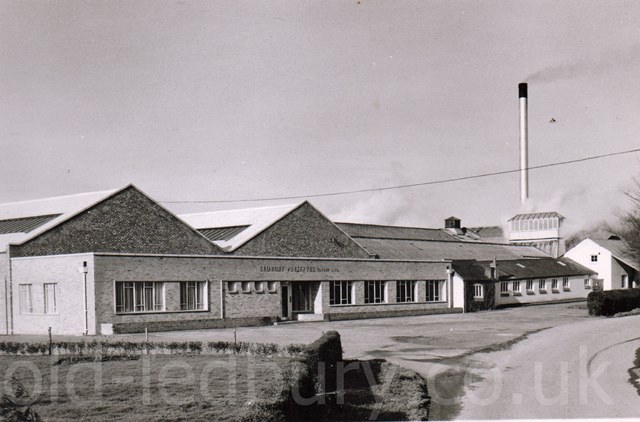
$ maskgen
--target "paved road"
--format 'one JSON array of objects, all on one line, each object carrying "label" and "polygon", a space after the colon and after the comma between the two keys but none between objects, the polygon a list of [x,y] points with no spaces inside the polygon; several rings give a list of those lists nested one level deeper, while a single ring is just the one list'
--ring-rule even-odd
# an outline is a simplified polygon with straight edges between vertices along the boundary
[{"label": "paved road", "polygon": [[640,315],[622,318],[584,320],[563,325],[534,334],[505,351],[473,356],[481,363],[475,373],[484,377],[482,381],[471,384],[462,401],[462,412],[458,415],[458,419],[547,418],[593,418],[638,417],[640,413],[640,397],[629,381],[629,372],[635,357],[635,352],[640,346]]}]

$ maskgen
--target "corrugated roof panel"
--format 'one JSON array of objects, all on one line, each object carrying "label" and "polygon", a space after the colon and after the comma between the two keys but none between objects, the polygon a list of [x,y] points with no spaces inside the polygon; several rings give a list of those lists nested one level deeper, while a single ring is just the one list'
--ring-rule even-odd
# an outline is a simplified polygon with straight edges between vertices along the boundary
[{"label": "corrugated roof panel", "polygon": [[211,241],[218,241],[222,240],[227,241],[231,239],[242,232],[250,226],[248,225],[244,225],[240,226],[236,226],[217,228],[199,229],[198,231],[206,237]]},{"label": "corrugated roof panel", "polygon": [[392,239],[415,240],[425,240],[448,241],[454,242],[457,240],[452,236],[440,229],[436,229],[409,227],[386,226],[378,225],[347,223],[335,223],[338,227],[350,236],[356,238]]},{"label": "corrugated roof panel", "polygon": [[19,218],[15,218],[3,220],[0,220],[0,234],[19,233],[27,233],[43,225],[62,214],[51,214],[47,215]]},{"label": "corrugated roof panel", "polygon": [[556,217],[562,220],[566,218],[556,212],[541,212],[539,213],[535,213],[519,214],[513,217],[509,221],[534,220],[534,219],[549,218]]}]

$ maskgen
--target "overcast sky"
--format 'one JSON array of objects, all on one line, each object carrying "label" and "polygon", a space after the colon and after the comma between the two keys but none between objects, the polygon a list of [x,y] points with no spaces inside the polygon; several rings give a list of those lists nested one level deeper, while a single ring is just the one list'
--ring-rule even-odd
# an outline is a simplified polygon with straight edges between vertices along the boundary
[{"label": "overcast sky", "polygon": [[[286,1],[0,1],[0,203],[115,188],[131,183],[161,201],[227,200],[307,195],[423,182],[518,168],[518,82],[529,80],[530,166],[640,148],[640,2],[632,1]],[[500,224],[520,210],[517,173],[426,187],[312,199],[319,209],[336,220],[440,227],[444,218],[454,214],[467,226]],[[640,171],[640,153],[532,171],[529,210],[561,212],[573,228],[601,219],[611,219],[617,208],[627,206],[622,192]],[[176,212],[272,205],[295,201],[218,204],[165,204]]]}]

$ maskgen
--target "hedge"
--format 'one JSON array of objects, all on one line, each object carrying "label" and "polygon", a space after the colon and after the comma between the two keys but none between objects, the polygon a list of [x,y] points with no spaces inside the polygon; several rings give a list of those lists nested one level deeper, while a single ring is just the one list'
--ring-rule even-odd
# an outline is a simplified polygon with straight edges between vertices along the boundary
[{"label": "hedge", "polygon": [[587,303],[589,315],[596,316],[611,316],[617,313],[623,312],[627,312],[640,307],[640,288],[634,288],[632,289],[626,289],[603,291],[592,291],[587,298]]}]

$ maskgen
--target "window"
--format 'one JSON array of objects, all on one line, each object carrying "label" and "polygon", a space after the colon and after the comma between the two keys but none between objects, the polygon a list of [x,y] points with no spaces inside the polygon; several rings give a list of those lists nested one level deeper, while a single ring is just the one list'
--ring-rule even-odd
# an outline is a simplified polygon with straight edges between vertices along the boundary
[{"label": "window", "polygon": [[338,305],[353,304],[353,282],[349,281],[331,281],[330,284],[330,305]]},{"label": "window", "polygon": [[621,288],[625,289],[628,285],[628,275],[624,274],[625,275],[621,275]]},{"label": "window", "polygon": [[33,313],[32,292],[31,287],[32,289],[32,284],[19,284],[20,314],[28,314]]},{"label": "window", "polygon": [[546,291],[546,279],[540,279],[539,282],[539,290],[542,291]]},{"label": "window", "polygon": [[598,255],[591,255],[591,262],[598,262]]},{"label": "window", "polygon": [[474,284],[474,299],[483,299],[483,286],[480,284]]},{"label": "window", "polygon": [[365,293],[364,303],[368,304],[375,303],[385,303],[385,281],[365,281]]},{"label": "window", "polygon": [[416,301],[416,293],[415,291],[418,284],[414,281],[398,281],[396,291],[396,302],[403,303],[408,302],[412,302]]},{"label": "window", "polygon": [[552,278],[552,291],[558,291],[558,281],[555,277],[553,280]]},{"label": "window", "polygon": [[164,287],[162,282],[116,282],[116,312],[143,312],[160,311],[164,310]]},{"label": "window", "polygon": [[244,293],[250,293],[251,291],[251,282],[241,282],[241,291]]},{"label": "window", "polygon": [[591,282],[590,278],[585,278],[584,281],[584,288],[587,289],[591,289]]},{"label": "window", "polygon": [[570,290],[570,282],[568,277],[563,277],[563,283],[562,281],[563,289],[564,290]]},{"label": "window", "polygon": [[277,291],[277,283],[272,281],[268,282],[267,283],[267,290],[271,293],[273,293]]},{"label": "window", "polygon": [[207,307],[207,288],[206,290],[207,282],[205,281],[200,281],[198,282],[186,282],[180,283],[180,297],[181,301],[180,308],[182,310],[205,310]]},{"label": "window", "polygon": [[529,291],[533,291],[534,289],[533,284],[533,280],[529,279],[530,280],[526,280],[526,290]]},{"label": "window", "polygon": [[257,292],[263,292],[264,290],[264,282],[254,282],[254,290]]},{"label": "window", "polygon": [[426,300],[429,302],[437,302],[443,300],[442,295],[442,288],[443,282],[439,280],[428,280],[426,283]]},{"label": "window", "polygon": [[57,314],[56,293],[57,283],[46,283],[43,285],[44,293],[44,314]]},{"label": "window", "polygon": [[509,289],[508,287],[509,283],[504,281],[500,283],[500,292],[503,293],[508,293]]},{"label": "window", "polygon": [[230,281],[231,282],[227,282],[228,291],[231,293],[237,293],[238,290],[237,289],[238,287],[236,282]]},{"label": "window", "polygon": [[512,291],[515,293],[519,293],[520,291],[520,281],[513,281],[512,284]]}]

